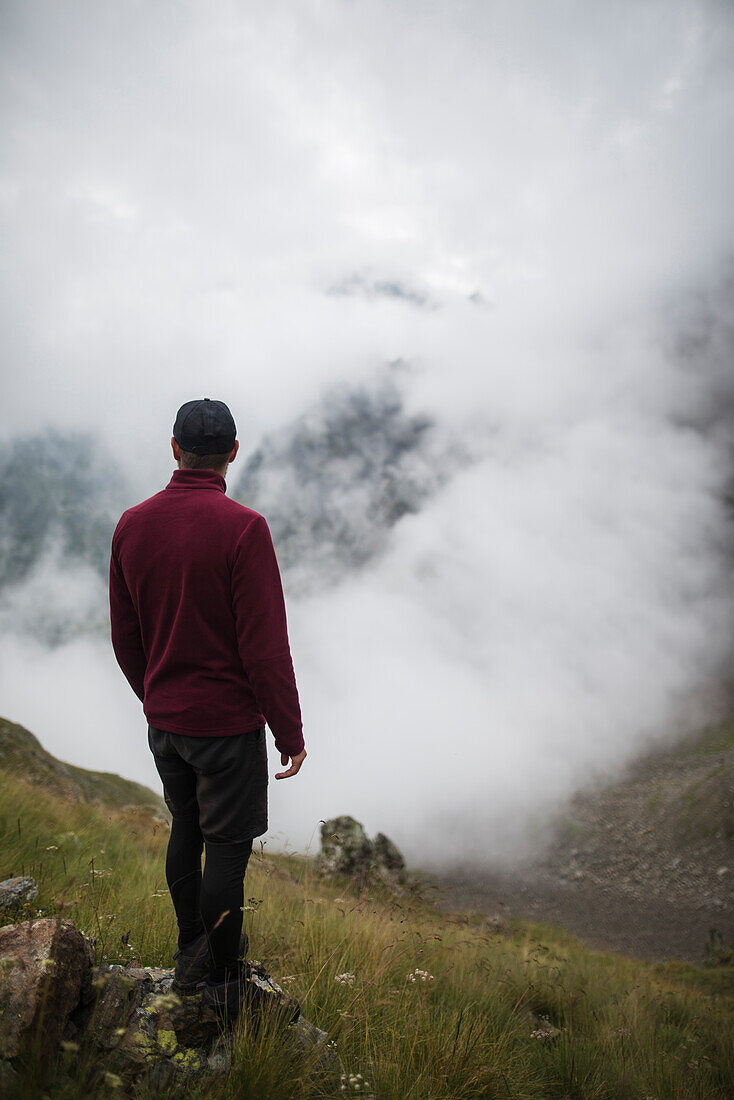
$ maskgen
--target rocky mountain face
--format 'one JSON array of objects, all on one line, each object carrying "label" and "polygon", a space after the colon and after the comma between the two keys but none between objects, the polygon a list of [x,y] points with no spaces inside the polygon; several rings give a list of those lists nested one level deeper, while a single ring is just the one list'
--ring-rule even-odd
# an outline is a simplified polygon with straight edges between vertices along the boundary
[{"label": "rocky mountain face", "polygon": [[88,435],[52,432],[6,442],[0,449],[0,624],[5,633],[30,634],[54,646],[106,623],[106,577],[111,536],[126,495],[124,477],[100,444]]},{"label": "rocky mountain face", "polygon": [[233,484],[233,496],[267,517],[282,568],[287,573],[290,590],[316,588],[366,564],[386,547],[391,529],[406,515],[413,513],[469,458],[459,445],[442,441],[431,418],[407,412],[398,366],[369,386],[341,387],[326,395],[315,407],[278,432],[268,436],[248,458],[240,479]]},{"label": "rocky mountain face", "polygon": [[44,554],[56,550],[62,560],[76,560],[89,565],[98,572],[106,572],[111,532],[117,508],[124,494],[124,478],[92,436],[50,432],[5,443],[0,449],[0,514],[2,518],[2,536],[0,540],[0,582],[3,586],[15,584],[25,579]]}]

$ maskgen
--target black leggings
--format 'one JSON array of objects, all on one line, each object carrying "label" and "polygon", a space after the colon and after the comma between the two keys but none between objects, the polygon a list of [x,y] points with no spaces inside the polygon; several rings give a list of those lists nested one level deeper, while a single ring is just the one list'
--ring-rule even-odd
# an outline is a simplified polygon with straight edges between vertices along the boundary
[{"label": "black leggings", "polygon": [[198,820],[173,818],[166,859],[166,876],[177,917],[179,929],[179,946],[185,946],[205,930],[209,946],[212,980],[218,982],[236,974],[243,915],[244,889],[243,884],[247,865],[252,849],[252,840],[219,843],[207,842],[204,871],[202,876],[201,859],[204,841]]}]

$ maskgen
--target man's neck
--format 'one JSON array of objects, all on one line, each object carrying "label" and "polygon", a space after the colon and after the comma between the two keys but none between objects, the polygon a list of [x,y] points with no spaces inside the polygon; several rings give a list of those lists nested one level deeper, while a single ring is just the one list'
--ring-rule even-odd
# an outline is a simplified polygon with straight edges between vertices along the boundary
[{"label": "man's neck", "polygon": [[[200,469],[210,473],[218,474],[226,480],[229,463],[223,468],[218,469],[210,468],[197,468],[195,469]],[[187,471],[195,468],[182,466],[180,459],[177,464],[179,470],[183,470]]]}]

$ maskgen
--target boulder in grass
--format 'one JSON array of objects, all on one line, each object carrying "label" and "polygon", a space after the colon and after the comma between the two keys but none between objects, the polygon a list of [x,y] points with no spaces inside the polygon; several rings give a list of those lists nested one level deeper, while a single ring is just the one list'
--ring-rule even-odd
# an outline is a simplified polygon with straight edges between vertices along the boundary
[{"label": "boulder in grass", "polygon": [[397,846],[384,833],[378,833],[373,842],[369,839],[361,823],[346,814],[321,823],[321,850],[316,862],[317,869],[324,875],[342,875],[359,880],[377,880],[385,883],[392,888],[399,890],[398,884],[404,881],[405,861]]},{"label": "boulder in grass", "polygon": [[93,949],[89,941],[68,921],[48,918],[0,928],[0,1058],[14,1058],[35,1048],[43,1062],[54,1056],[69,1015],[79,1002],[83,986],[93,961]]},{"label": "boulder in grass", "polygon": [[321,823],[321,852],[318,858],[318,866],[321,871],[328,874],[341,874],[351,876],[358,876],[366,874],[370,868],[372,860],[372,846],[362,825],[351,816],[343,815]]},{"label": "boulder in grass", "polygon": [[35,901],[38,896],[38,886],[34,879],[28,876],[16,876],[0,882],[0,913],[13,913],[19,911],[25,905]]}]

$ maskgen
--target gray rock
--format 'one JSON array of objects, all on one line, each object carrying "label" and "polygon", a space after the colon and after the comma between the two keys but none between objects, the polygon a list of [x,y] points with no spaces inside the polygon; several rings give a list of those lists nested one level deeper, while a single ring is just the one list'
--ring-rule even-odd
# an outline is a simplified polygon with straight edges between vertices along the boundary
[{"label": "gray rock", "polygon": [[23,905],[35,901],[38,895],[38,886],[34,879],[28,876],[19,876],[10,878],[0,882],[0,912],[15,912],[21,909]]},{"label": "gray rock", "polygon": [[358,875],[366,873],[370,869],[372,858],[372,846],[362,825],[355,819],[346,814],[324,822],[321,827],[321,852],[318,858],[319,869],[323,872],[350,875]]},{"label": "gray rock", "polygon": [[374,879],[385,882],[393,888],[403,881],[405,866],[404,858],[395,844],[384,833],[378,833],[374,841],[370,841],[361,823],[346,814],[324,822],[321,827],[321,851],[316,861],[317,870],[324,875],[343,875],[357,879]]}]

